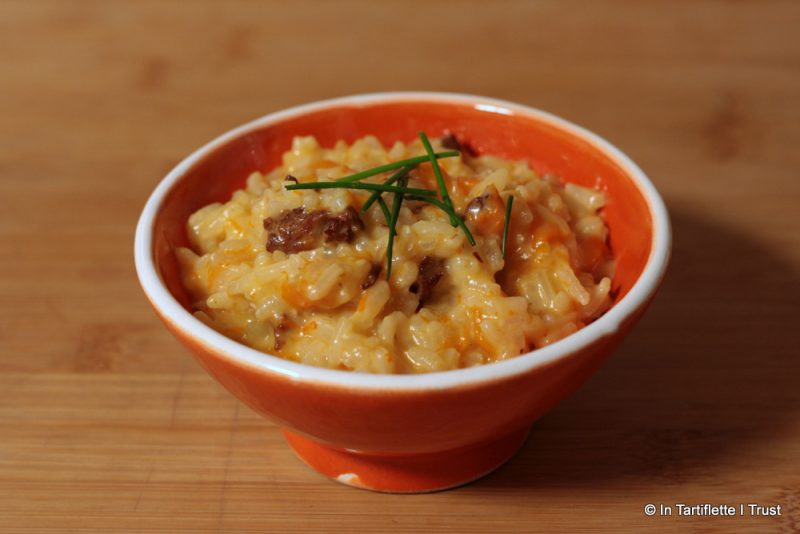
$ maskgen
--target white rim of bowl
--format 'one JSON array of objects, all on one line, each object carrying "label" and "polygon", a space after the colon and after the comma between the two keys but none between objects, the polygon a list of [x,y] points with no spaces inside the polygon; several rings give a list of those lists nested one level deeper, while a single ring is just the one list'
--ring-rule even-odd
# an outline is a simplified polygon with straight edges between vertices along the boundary
[{"label": "white rim of bowl", "polygon": [[[328,386],[364,390],[401,391],[437,390],[494,381],[521,374],[579,351],[599,339],[612,334],[653,295],[665,273],[670,253],[671,231],[668,214],[663,201],[651,181],[631,159],[613,145],[596,134],[550,113],[516,103],[476,95],[438,92],[387,92],[347,96],[310,103],[269,114],[231,130],[203,146],[181,162],[160,182],[147,201],[137,224],[134,247],[136,269],[141,284],[152,305],[171,323],[224,358],[261,370],[282,375],[293,380]],[[606,155],[629,175],[647,202],[653,221],[652,247],[645,268],[629,292],[600,318],[574,333],[550,345],[504,361],[462,369],[411,375],[375,374],[329,369],[294,362],[253,349],[228,338],[207,326],[182,307],[162,282],[155,268],[152,240],[154,220],[165,196],[186,172],[209,153],[236,138],[254,130],[301,115],[331,107],[348,106],[365,106],[392,102],[429,102],[468,105],[484,111],[510,115],[524,115],[546,123],[587,142]]]}]

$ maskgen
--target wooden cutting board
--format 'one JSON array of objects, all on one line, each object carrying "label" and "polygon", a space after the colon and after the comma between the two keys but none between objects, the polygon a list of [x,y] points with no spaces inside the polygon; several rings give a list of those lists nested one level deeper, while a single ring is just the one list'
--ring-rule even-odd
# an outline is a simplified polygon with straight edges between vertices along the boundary
[{"label": "wooden cutting board", "polygon": [[[521,532],[662,530],[800,532],[800,195],[800,2],[615,2],[587,1],[487,2],[181,2],[7,1],[0,3],[0,469],[0,532],[96,531],[101,532]],[[240,405],[208,377],[163,329],[140,293],[131,256],[135,221],[147,196],[162,176],[190,151],[236,124],[291,105],[345,94],[406,89],[459,91],[509,99],[552,111],[602,134],[638,161],[664,195],[673,219],[675,242],[671,271],[649,313],[612,360],[582,389],[534,425],[528,444],[508,465],[482,480],[451,492],[412,496],[382,495],[351,489],[319,477],[291,455],[276,427]],[[781,506],[780,517],[679,517],[676,503]],[[643,511],[651,503],[660,507],[652,518]]]}]

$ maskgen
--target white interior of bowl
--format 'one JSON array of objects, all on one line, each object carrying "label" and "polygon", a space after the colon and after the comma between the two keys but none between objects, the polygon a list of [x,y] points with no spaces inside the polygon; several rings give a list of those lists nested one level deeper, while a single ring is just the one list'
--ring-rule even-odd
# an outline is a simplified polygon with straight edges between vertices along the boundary
[{"label": "white interior of bowl", "polygon": [[[652,296],[664,275],[670,254],[671,232],[668,214],[662,199],[651,182],[638,166],[619,150],[597,135],[552,114],[510,102],[473,95],[429,92],[393,92],[349,96],[303,105],[268,115],[225,133],[193,153],[179,164],[162,180],[148,199],[137,225],[135,240],[135,263],[140,282],[148,298],[162,316],[191,337],[209,347],[223,358],[227,358],[256,369],[280,374],[295,380],[312,381],[332,386],[362,389],[399,390],[442,389],[496,380],[525,372],[578,351],[601,338],[612,334]],[[367,105],[387,102],[446,102],[471,105],[485,112],[524,115],[549,124],[591,144],[609,157],[630,177],[646,200],[652,217],[652,247],[644,270],[628,293],[600,318],[573,334],[550,345],[505,361],[463,369],[415,375],[379,375],[321,368],[300,364],[255,350],[224,336],[204,324],[184,309],[168,290],[156,270],[153,253],[153,223],[164,197],[189,169],[215,149],[244,134],[296,116],[330,107]]]}]

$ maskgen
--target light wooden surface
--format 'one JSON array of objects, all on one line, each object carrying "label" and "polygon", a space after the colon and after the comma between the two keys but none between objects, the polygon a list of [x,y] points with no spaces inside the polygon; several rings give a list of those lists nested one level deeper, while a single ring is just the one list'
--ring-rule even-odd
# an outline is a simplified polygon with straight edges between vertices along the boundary
[{"label": "light wooden surface", "polygon": [[[800,532],[800,218],[800,3],[794,1],[614,2],[589,1],[476,2],[87,2],[0,1],[0,485],[0,532],[92,531],[519,532],[662,530]],[[400,89],[451,90],[511,99],[552,111],[603,134],[638,161],[664,195],[674,220],[675,242],[671,271],[648,315],[612,360],[581,390],[536,424],[522,453],[493,475],[461,489],[432,495],[392,496],[350,489],[321,478],[291,456],[276,427],[243,408],[202,371],[161,326],[138,289],[131,252],[135,221],[147,195],[169,168],[202,143],[237,124],[287,106],[343,94]],[[645,503],[781,504],[779,518],[645,517]]]}]

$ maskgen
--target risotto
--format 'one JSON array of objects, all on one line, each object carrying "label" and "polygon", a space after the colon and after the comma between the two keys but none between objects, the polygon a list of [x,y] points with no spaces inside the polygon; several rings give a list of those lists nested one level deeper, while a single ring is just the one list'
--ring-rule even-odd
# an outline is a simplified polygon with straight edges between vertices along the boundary
[{"label": "risotto", "polygon": [[607,227],[599,212],[606,201],[602,192],[562,182],[555,176],[538,176],[525,162],[478,154],[450,134],[431,143],[434,151],[457,149],[461,153],[438,159],[442,180],[429,160],[405,167],[403,176],[389,180],[391,170],[356,182],[367,188],[380,183],[383,191],[322,186],[361,171],[428,154],[420,139],[385,147],[371,135],[349,145],[340,140],[333,148],[322,148],[314,137],[295,137],[280,166],[265,175],[255,171],[228,202],[208,205],[191,215],[186,226],[191,247],[177,250],[184,283],[192,298],[196,317],[226,336],[259,350],[301,363],[337,369],[377,373],[419,373],[457,369],[508,359],[559,340],[589,323],[609,309],[613,264],[607,244]]}]

